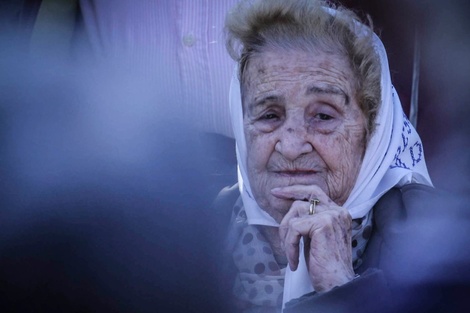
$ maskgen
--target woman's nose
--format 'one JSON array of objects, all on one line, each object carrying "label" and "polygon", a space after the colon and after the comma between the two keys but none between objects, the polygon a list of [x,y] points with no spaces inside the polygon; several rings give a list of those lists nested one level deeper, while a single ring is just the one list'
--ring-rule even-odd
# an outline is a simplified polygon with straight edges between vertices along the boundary
[{"label": "woman's nose", "polygon": [[275,150],[283,155],[287,160],[293,161],[302,155],[313,151],[313,147],[308,138],[308,133],[306,127],[303,125],[298,125],[296,126],[292,125],[279,130],[281,131],[280,137],[275,146]]}]

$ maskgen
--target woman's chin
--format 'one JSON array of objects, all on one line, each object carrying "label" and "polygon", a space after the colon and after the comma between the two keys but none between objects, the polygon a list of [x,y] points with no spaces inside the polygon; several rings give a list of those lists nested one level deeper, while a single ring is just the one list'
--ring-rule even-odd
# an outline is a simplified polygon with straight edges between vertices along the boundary
[{"label": "woman's chin", "polygon": [[280,223],[289,210],[291,206],[293,201],[291,200],[280,199],[270,195],[270,199],[268,200],[266,205],[261,206],[261,208],[277,221],[279,223]]}]

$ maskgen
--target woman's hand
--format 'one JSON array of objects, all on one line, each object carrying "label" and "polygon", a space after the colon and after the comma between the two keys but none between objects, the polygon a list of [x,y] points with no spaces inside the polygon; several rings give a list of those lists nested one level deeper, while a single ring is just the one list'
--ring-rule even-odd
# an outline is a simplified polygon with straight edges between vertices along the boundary
[{"label": "woman's hand", "polygon": [[[295,185],[286,187],[274,188],[271,192],[275,197],[294,201],[290,209],[281,222],[279,229],[281,244],[285,251],[291,270],[296,270],[299,263],[299,246],[300,238],[304,237],[304,252],[311,281],[315,290],[319,292],[330,291],[333,287],[342,285],[352,280],[355,276],[352,265],[351,230],[351,216],[347,210],[337,205],[317,186]],[[313,215],[309,215],[310,200],[315,198],[320,200]]]}]

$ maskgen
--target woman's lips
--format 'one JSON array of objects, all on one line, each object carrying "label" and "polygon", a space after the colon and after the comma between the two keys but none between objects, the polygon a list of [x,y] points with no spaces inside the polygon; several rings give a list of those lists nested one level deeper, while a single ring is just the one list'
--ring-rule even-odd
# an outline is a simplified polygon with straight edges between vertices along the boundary
[{"label": "woman's lips", "polygon": [[292,177],[298,177],[311,176],[317,174],[317,171],[315,171],[310,169],[308,170],[287,170],[275,171],[273,172],[281,176]]}]

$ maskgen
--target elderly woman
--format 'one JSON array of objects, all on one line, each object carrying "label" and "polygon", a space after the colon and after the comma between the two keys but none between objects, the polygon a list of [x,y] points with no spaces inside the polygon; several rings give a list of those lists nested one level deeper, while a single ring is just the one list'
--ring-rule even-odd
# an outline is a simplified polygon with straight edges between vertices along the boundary
[{"label": "elderly woman", "polygon": [[373,271],[381,245],[369,244],[377,239],[383,221],[374,213],[379,207],[391,207],[401,195],[396,189],[412,192],[431,193],[431,183],[426,167],[420,138],[403,113],[397,94],[392,85],[385,51],[380,41],[370,28],[359,22],[353,13],[343,8],[331,8],[324,2],[309,0],[244,1],[228,14],[226,22],[228,51],[239,65],[232,81],[230,97],[232,120],[236,142],[239,178],[238,190],[240,194],[234,206],[228,245],[236,273],[233,284],[233,293],[237,307],[245,312],[280,311],[291,300],[312,293],[324,301],[331,295],[332,303],[344,298],[341,292],[364,281],[382,280],[380,271]]}]

